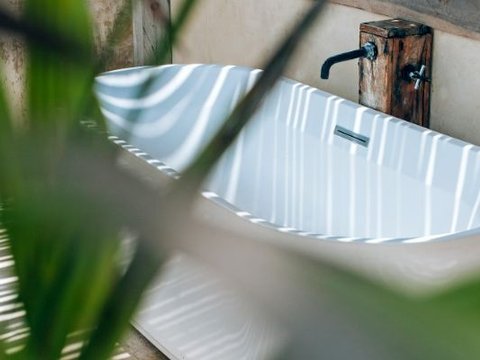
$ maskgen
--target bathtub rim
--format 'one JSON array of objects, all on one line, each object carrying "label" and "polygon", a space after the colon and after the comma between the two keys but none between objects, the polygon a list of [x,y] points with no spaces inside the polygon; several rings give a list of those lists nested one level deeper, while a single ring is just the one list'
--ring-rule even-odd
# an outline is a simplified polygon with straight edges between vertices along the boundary
[{"label": "bathtub rim", "polygon": [[[379,244],[413,244],[457,240],[462,238],[480,235],[480,226],[466,230],[422,236],[386,238],[333,236],[322,234],[313,234],[297,229],[284,227],[254,216],[238,208],[210,190],[202,190],[201,195],[211,201],[217,203],[227,210],[238,214],[242,213],[249,214],[244,217],[254,224],[272,229],[281,233],[288,233],[302,237],[319,240],[349,243],[364,243],[372,245]],[[282,75],[279,80],[289,84],[300,84],[336,100],[341,100],[345,105],[357,108],[387,117],[391,122],[401,123],[406,127],[418,132],[422,132],[426,130],[433,135],[447,137],[446,141],[451,142],[459,146],[471,146],[470,151],[480,152],[480,147],[457,138],[420,126],[371,108],[362,105],[328,92],[289,78]],[[222,69],[227,67],[231,67],[250,72],[263,72],[262,69],[239,65],[209,64],[204,63],[178,64],[174,63],[157,66],[136,66],[102,72],[96,76],[95,83],[100,79],[100,85],[103,78],[112,74],[117,75],[130,72],[135,70],[148,69],[153,73],[167,68],[192,66],[197,67],[206,67]],[[175,180],[180,177],[180,173],[144,151],[115,136],[109,136],[110,140],[162,172]],[[137,77],[148,77],[148,75],[137,75]]]},{"label": "bathtub rim", "polygon": [[[347,243],[362,243],[373,246],[382,244],[391,246],[402,245],[412,245],[424,243],[439,242],[455,240],[480,235],[480,227],[474,228],[453,233],[447,233],[425,236],[402,238],[358,238],[335,236],[331,236],[320,234],[310,234],[296,229],[290,228],[290,232],[286,230],[282,231],[283,227],[270,223],[263,219],[249,216],[250,214],[237,208],[215,193],[208,190],[203,190],[198,194],[203,198],[221,207],[225,210],[255,225],[280,233],[296,236],[313,240],[322,241]],[[148,165],[175,181],[179,179],[181,175],[174,169],[151,156],[142,150],[131,145],[126,141],[115,136],[108,136],[109,140]],[[245,216],[240,215],[237,213],[245,213]]]}]

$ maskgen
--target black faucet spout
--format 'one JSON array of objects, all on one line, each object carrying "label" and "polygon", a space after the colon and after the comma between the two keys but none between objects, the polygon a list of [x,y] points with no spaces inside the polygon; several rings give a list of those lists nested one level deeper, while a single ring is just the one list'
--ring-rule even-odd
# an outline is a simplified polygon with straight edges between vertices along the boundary
[{"label": "black faucet spout", "polygon": [[328,79],[329,77],[330,69],[334,64],[354,59],[363,57],[367,58],[371,60],[375,60],[377,55],[377,49],[374,43],[368,42],[363,46],[359,49],[347,52],[337,55],[331,57],[326,60],[322,66],[321,71],[321,79]]}]

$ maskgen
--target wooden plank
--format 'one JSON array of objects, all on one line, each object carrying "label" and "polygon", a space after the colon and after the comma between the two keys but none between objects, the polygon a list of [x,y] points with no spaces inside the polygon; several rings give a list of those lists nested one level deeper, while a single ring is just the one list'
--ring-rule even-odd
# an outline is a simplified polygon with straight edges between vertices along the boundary
[{"label": "wooden plank", "polygon": [[[135,65],[147,65],[153,57],[154,52],[159,39],[163,37],[165,33],[165,27],[170,23],[170,5],[169,0],[141,0],[134,2],[133,17],[134,56],[134,61]],[[172,58],[171,52],[167,62],[171,63]]]},{"label": "wooden plank", "polygon": [[368,22],[360,24],[360,31],[388,38],[394,38],[426,34],[431,32],[431,29],[423,24],[415,22],[402,19],[391,19],[391,20]]},{"label": "wooden plank", "polygon": [[126,350],[131,357],[136,360],[168,360],[168,357],[163,354],[152,344],[137,330],[132,326],[131,326],[128,332],[127,336],[125,336],[121,343],[122,347]]},{"label": "wooden plank", "polygon": [[435,29],[470,38],[480,40],[480,2],[468,0],[457,0],[453,1],[439,0],[328,0],[332,3],[353,7],[375,13],[391,17],[402,18],[425,24]]}]

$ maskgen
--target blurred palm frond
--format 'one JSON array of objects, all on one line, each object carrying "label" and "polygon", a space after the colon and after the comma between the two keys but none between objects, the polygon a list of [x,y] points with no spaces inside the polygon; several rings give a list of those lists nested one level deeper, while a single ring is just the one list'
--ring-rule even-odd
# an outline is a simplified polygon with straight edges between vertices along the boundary
[{"label": "blurred palm frond", "polygon": [[[85,2],[72,0],[49,0],[42,2],[26,0],[24,19],[9,18],[2,26],[25,36],[28,40],[27,99],[27,125],[24,131],[14,132],[3,125],[10,123],[5,105],[2,116],[2,139],[8,139],[9,150],[1,148],[0,195],[2,202],[0,221],[7,232],[18,280],[18,293],[25,310],[25,321],[29,333],[17,358],[58,359],[74,334],[81,344],[79,357],[83,359],[107,358],[124,332],[140,301],[143,293],[161,265],[165,256],[160,241],[170,234],[167,224],[169,218],[163,209],[172,200],[157,196],[117,168],[100,135],[84,129],[79,125],[86,114],[100,114],[91,110],[93,76],[97,65],[92,61],[93,45],[90,17]],[[306,29],[320,9],[319,1],[282,48],[275,61],[270,61],[263,80],[259,81],[254,94],[237,109],[244,124],[258,105],[250,104],[264,97],[280,74],[300,35]],[[192,12],[197,1],[185,0],[177,19],[157,47],[155,61],[162,61]],[[145,203],[138,208],[136,201],[143,197],[123,196],[113,184],[122,183],[123,178],[130,187],[121,189],[135,194],[135,188],[146,197],[154,210],[165,218],[159,222],[165,226],[158,229],[158,218],[152,233],[152,224],[142,219]],[[124,258],[122,235],[126,226],[140,235],[126,261],[119,265],[119,257]],[[119,22],[111,32],[109,39],[116,39],[129,15],[129,1],[120,10]],[[201,160],[203,173],[207,173],[227,146],[223,146],[210,161]],[[104,64],[112,54],[108,44],[100,53],[100,64]],[[237,130],[225,129],[217,137],[234,137]],[[110,175],[92,184],[90,179],[103,172]],[[119,208],[118,198],[127,202]],[[8,101],[0,96],[1,106]]]}]

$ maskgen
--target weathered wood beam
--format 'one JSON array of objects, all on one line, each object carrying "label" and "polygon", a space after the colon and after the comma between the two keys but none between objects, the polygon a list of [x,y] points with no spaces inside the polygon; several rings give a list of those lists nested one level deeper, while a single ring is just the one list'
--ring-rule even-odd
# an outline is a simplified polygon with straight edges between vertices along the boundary
[{"label": "weathered wood beam", "polygon": [[395,18],[401,18],[422,23],[438,30],[478,40],[480,40],[480,2],[468,0],[457,0],[453,1],[443,0],[344,0],[329,0],[330,2],[357,8],[371,12]]},{"label": "weathered wood beam", "polygon": [[410,74],[420,70],[424,66],[423,75],[429,77],[431,73],[432,57],[432,38],[431,29],[422,24],[396,19],[388,20],[363,23],[360,26],[360,45],[362,46],[368,42],[375,44],[378,50],[377,58],[373,61],[366,58],[360,59],[359,66],[360,79],[359,84],[359,103],[364,105],[425,127],[429,127],[430,103],[430,82],[419,80],[417,84]]},{"label": "weathered wood beam", "polygon": [[[135,65],[145,65],[152,57],[159,39],[164,35],[165,27],[170,22],[170,4],[169,0],[138,0],[134,2],[133,17],[134,61]],[[171,63],[171,53],[168,60]]]}]

